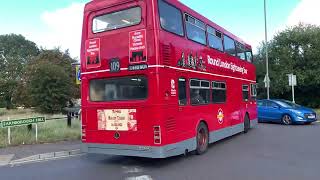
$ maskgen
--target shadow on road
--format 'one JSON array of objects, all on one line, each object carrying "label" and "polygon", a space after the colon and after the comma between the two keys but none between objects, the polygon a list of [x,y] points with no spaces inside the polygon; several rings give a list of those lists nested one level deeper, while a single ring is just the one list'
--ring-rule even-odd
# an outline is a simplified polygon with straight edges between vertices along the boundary
[{"label": "shadow on road", "polygon": [[[221,146],[234,140],[235,139],[239,138],[244,137],[244,133],[240,133],[233,136],[226,138],[215,143],[210,144],[208,150],[208,152],[202,155],[196,155],[195,152],[190,152],[186,155],[181,155],[167,158],[159,159],[145,158],[141,157],[119,156],[104,155],[98,154],[89,154],[85,156],[84,156],[86,161],[89,161],[93,163],[98,163],[104,165],[125,166],[133,166],[131,167],[137,166],[147,168],[160,168],[165,166],[177,164],[186,161],[191,161],[195,160],[199,158],[205,158],[206,155],[215,149],[216,146]],[[254,128],[253,130],[250,131],[254,131]]]}]

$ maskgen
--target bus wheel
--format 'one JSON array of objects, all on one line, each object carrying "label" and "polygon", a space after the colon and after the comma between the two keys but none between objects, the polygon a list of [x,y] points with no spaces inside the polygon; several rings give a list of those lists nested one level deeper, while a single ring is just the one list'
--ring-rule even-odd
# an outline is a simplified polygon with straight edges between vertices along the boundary
[{"label": "bus wheel", "polygon": [[196,136],[197,143],[196,154],[198,155],[202,154],[206,152],[208,148],[209,135],[207,126],[202,122],[201,122],[198,127],[197,130],[197,138]]},{"label": "bus wheel", "polygon": [[244,124],[244,133],[247,133],[249,131],[250,127],[250,120],[248,114],[245,115]]}]

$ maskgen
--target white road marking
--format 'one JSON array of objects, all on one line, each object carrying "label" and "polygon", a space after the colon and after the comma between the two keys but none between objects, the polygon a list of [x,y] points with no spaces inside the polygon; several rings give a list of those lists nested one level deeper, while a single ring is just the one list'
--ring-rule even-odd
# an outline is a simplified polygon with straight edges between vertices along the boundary
[{"label": "white road marking", "polygon": [[143,176],[129,177],[125,178],[125,180],[153,180],[151,176],[147,175],[141,175]]},{"label": "white road marking", "polygon": [[14,156],[14,154],[10,154],[8,155],[0,155],[0,166],[4,166],[8,165],[10,161],[11,161]]},{"label": "white road marking", "polygon": [[123,166],[122,168],[124,169],[124,173],[126,174],[133,173],[138,173],[143,172],[143,169],[140,167],[129,167]]}]

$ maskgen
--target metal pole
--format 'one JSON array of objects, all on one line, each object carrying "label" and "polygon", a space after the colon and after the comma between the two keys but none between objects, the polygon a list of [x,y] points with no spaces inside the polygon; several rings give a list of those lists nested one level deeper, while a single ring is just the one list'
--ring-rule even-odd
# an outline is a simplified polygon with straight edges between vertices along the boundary
[{"label": "metal pole", "polygon": [[269,73],[268,58],[268,44],[267,29],[267,19],[266,4],[266,0],[264,0],[264,11],[265,27],[265,42],[266,58],[266,72],[267,88],[267,99],[270,99],[270,91],[269,87],[270,89]]},{"label": "metal pole", "polygon": [[293,78],[294,80],[293,75],[293,73],[291,76],[291,80],[292,84],[291,82],[292,86],[292,97],[293,101],[291,102],[295,103],[294,89]]},{"label": "metal pole", "polygon": [[36,142],[38,142],[38,126],[39,125],[35,124],[36,133],[35,131],[36,135],[35,136],[36,138]]},{"label": "metal pole", "polygon": [[71,116],[71,112],[68,112],[67,115],[67,125],[70,129],[71,125],[71,121],[72,117]]},{"label": "metal pole", "polygon": [[8,144],[11,145],[11,130],[9,126],[8,129]]},{"label": "metal pole", "polygon": [[[9,126],[8,129],[8,144],[11,145],[11,130]],[[10,120],[9,116],[8,118],[8,122]]]}]

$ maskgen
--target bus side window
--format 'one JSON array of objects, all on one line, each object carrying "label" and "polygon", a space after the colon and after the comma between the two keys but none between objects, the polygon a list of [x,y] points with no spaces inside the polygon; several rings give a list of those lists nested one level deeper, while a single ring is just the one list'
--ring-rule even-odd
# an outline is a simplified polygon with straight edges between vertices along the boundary
[{"label": "bus side window", "polygon": [[250,96],[252,100],[256,100],[257,92],[257,85],[255,84],[250,84]]},{"label": "bus side window", "polygon": [[196,42],[200,43],[204,45],[206,45],[206,38],[205,25],[206,24],[201,21],[195,18],[194,18],[187,14],[185,14],[186,27],[187,35],[188,39],[192,40]]},{"label": "bus side window", "polygon": [[197,105],[208,104],[210,100],[210,82],[205,80],[199,80],[193,79],[191,80],[190,81],[190,92],[191,104],[193,105]]},{"label": "bus side window", "polygon": [[226,83],[224,82],[219,82],[215,81],[213,82],[212,83],[212,102],[215,103],[225,103],[226,101]]},{"label": "bus side window", "polygon": [[251,50],[247,50],[246,53],[246,58],[248,62],[253,62],[253,58]]},{"label": "bus side window", "polygon": [[216,49],[220,51],[223,51],[223,46],[222,33],[209,26],[207,26],[208,38],[208,43],[210,47]]},{"label": "bus side window", "polygon": [[225,52],[233,56],[236,56],[236,52],[235,41],[229,37],[225,35],[223,36],[224,38],[224,46]]},{"label": "bus side window", "polygon": [[179,105],[186,105],[187,103],[187,99],[186,84],[186,79],[184,78],[179,78],[178,85],[178,91],[179,101]]},{"label": "bus side window", "polygon": [[237,57],[242,60],[246,60],[245,47],[244,45],[238,42],[236,42],[236,45]]},{"label": "bus side window", "polygon": [[247,85],[243,85],[242,88],[242,93],[243,101],[248,101],[249,97],[249,86]]},{"label": "bus side window", "polygon": [[183,19],[181,11],[177,8],[173,6],[162,0],[159,0],[159,5],[160,23],[161,27],[165,30],[180,36],[184,36],[183,22],[182,19]]}]

